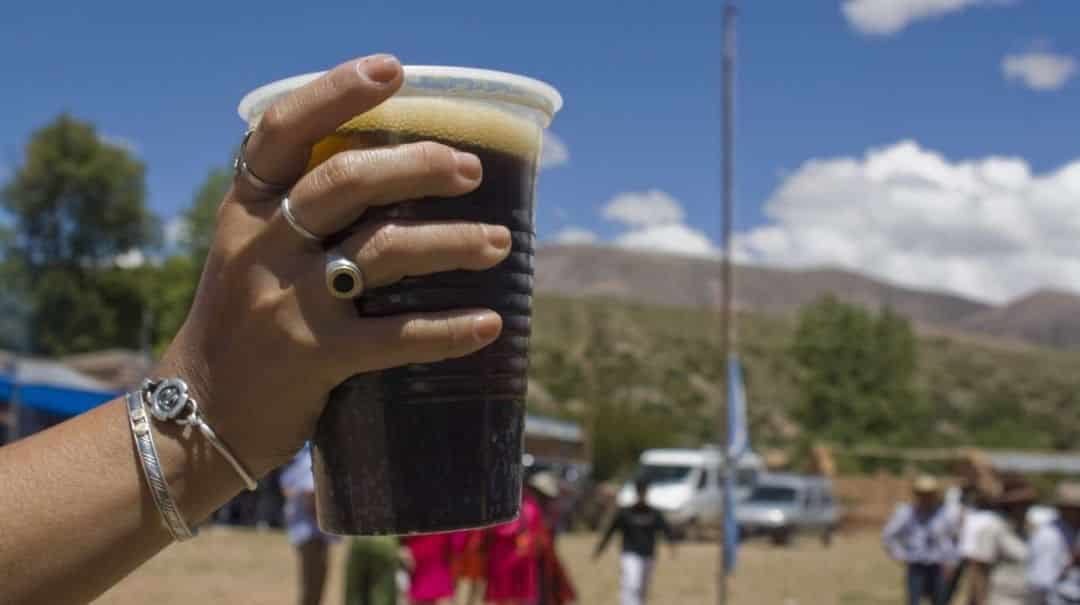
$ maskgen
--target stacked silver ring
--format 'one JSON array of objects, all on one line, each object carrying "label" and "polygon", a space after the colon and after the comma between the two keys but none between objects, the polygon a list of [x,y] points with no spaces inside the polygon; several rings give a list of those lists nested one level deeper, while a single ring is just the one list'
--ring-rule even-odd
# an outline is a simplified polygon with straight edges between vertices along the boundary
[{"label": "stacked silver ring", "polygon": [[277,196],[289,190],[289,185],[282,185],[269,182],[256,175],[250,168],[246,159],[246,147],[254,131],[252,128],[246,132],[234,162],[234,175],[236,179],[241,179],[249,185],[252,189],[271,196]]},{"label": "stacked silver ring", "polygon": [[[326,288],[333,297],[341,299],[349,299],[359,297],[363,292],[365,284],[363,273],[357,264],[333,250],[329,250],[326,255],[324,270]],[[245,135],[234,162],[235,177],[243,180],[255,190],[274,196],[289,192],[289,187],[270,183],[252,172],[245,157],[246,147],[254,130],[249,130]],[[282,195],[280,206],[280,212],[290,228],[304,239],[321,247],[325,245],[325,238],[319,236],[302,225],[293,213],[290,204],[289,195]]]}]

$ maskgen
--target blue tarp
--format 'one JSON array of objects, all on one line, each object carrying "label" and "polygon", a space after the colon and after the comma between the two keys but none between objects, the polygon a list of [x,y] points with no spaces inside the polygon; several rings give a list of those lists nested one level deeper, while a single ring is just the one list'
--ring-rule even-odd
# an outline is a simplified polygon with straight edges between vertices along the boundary
[{"label": "blue tarp", "polygon": [[0,400],[13,401],[20,405],[64,416],[78,415],[104,403],[120,395],[98,382],[59,363],[39,360],[20,360],[15,363],[14,373],[0,374]]},{"label": "blue tarp", "polygon": [[12,377],[8,375],[0,375],[0,401],[11,401],[14,383]]}]

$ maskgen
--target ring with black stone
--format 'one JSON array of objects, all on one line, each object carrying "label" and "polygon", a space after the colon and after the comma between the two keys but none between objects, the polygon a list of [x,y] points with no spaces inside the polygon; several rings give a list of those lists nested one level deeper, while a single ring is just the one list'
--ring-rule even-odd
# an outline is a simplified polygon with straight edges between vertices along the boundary
[{"label": "ring with black stone", "polygon": [[354,262],[342,256],[336,251],[330,250],[327,254],[325,270],[325,283],[331,295],[340,299],[352,299],[361,295],[364,288],[364,279],[362,271]]}]

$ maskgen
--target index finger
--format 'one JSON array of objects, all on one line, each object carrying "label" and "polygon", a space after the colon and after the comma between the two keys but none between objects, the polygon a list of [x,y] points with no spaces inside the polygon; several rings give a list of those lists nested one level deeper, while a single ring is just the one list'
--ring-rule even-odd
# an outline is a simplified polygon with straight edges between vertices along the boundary
[{"label": "index finger", "polygon": [[[401,65],[393,55],[378,54],[341,64],[316,79],[275,102],[261,117],[245,149],[245,159],[251,171],[264,180],[273,183],[293,183],[302,175],[313,145],[350,119],[373,108],[394,94],[402,85],[403,77]],[[258,199],[265,196],[240,179],[236,186],[243,190],[245,199]]]}]

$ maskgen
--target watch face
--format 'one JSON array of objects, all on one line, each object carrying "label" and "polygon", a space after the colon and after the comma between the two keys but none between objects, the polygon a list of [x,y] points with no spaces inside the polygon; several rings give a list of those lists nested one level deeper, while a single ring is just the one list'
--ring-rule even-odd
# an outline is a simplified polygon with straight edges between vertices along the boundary
[{"label": "watch face", "polygon": [[149,402],[151,411],[154,417],[160,420],[169,420],[177,417],[186,406],[188,399],[188,391],[186,383],[178,379],[168,379],[161,382],[151,393]]}]

